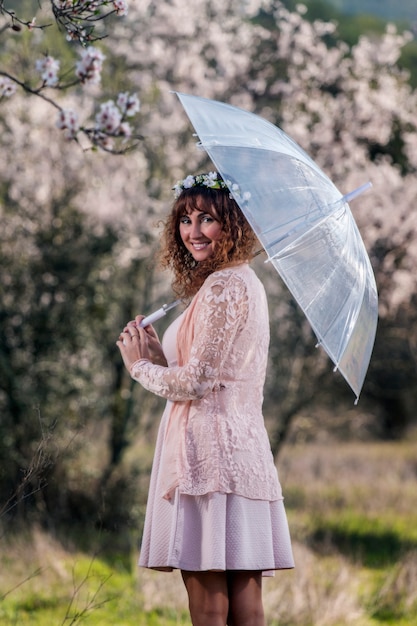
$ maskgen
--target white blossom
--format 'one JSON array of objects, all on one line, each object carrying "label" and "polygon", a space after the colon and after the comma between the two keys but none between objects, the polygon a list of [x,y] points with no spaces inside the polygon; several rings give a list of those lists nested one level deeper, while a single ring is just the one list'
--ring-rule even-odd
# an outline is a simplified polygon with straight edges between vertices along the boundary
[{"label": "white blossom", "polygon": [[127,122],[122,122],[119,127],[118,129],[118,133],[119,135],[124,137],[127,139],[131,137],[132,135],[132,129],[129,123]]},{"label": "white blossom", "polygon": [[140,109],[140,101],[137,94],[130,94],[127,92],[120,92],[117,99],[117,104],[122,112],[123,115],[130,117],[135,115]]},{"label": "white blossom", "polygon": [[189,175],[184,179],[183,184],[183,186],[185,189],[193,187],[195,182],[194,177],[195,176]]},{"label": "white blossom", "polygon": [[58,80],[58,74],[60,67],[60,62],[51,56],[48,55],[43,58],[37,60],[35,65],[36,69],[41,75],[42,80],[46,86],[53,86],[57,84]]},{"label": "white blossom", "polygon": [[101,78],[102,65],[105,57],[101,51],[93,46],[88,46],[90,47],[81,50],[81,60],[76,63],[76,76],[84,83],[93,84],[97,84],[100,82]]},{"label": "white blossom", "polygon": [[3,97],[11,97],[16,92],[17,86],[14,82],[9,79],[8,77],[0,76],[0,98]]},{"label": "white blossom", "polygon": [[124,16],[128,14],[128,5],[127,0],[113,0],[113,5],[116,11],[117,15],[122,16]]},{"label": "white blossom", "polygon": [[96,117],[96,121],[97,129],[103,131],[107,133],[112,134],[116,133],[120,126],[122,118],[121,112],[112,100],[110,100],[102,104],[101,104],[99,113],[97,113]]},{"label": "white blossom", "polygon": [[56,124],[57,128],[65,131],[65,135],[67,139],[74,139],[76,136],[79,129],[78,118],[77,114],[74,110],[68,109],[61,109],[58,115],[58,119]]}]

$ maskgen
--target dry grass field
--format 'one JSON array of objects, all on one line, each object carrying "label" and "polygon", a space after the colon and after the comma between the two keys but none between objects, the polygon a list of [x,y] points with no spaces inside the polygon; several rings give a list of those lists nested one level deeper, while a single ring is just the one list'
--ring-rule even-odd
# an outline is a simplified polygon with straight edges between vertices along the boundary
[{"label": "dry grass field", "polygon": [[[264,581],[264,597],[268,626],[375,626],[380,625],[411,626],[417,623],[417,444],[415,440],[398,443],[341,443],[336,441],[287,446],[279,459],[280,477],[284,487],[285,500],[294,543],[296,570],[279,573]],[[104,626],[190,626],[186,608],[186,596],[178,573],[166,574],[136,569],[137,553],[106,558],[106,551],[92,555],[65,548],[50,535],[37,529],[10,540],[6,529],[1,538],[0,597],[0,625],[56,626],[79,623]]]}]

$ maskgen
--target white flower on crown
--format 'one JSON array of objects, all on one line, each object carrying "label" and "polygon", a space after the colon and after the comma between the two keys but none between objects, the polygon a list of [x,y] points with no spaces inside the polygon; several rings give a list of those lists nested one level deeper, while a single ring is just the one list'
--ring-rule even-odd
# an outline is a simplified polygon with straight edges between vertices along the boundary
[{"label": "white flower on crown", "polygon": [[206,187],[214,189],[229,189],[229,198],[238,197],[246,203],[251,196],[250,192],[244,192],[241,196],[240,190],[238,185],[230,180],[224,180],[219,176],[217,172],[210,172],[206,174],[189,175],[182,180],[177,181],[177,182],[173,188],[176,200],[181,194],[183,190],[190,189],[194,187]]},{"label": "white flower on crown", "polygon": [[195,187],[206,187],[218,189],[228,189],[227,184],[220,178],[218,176],[216,172],[210,172],[207,174],[200,174],[195,176],[189,175],[182,180],[178,181],[174,187],[173,187],[175,198],[178,198],[181,193],[184,189],[189,189]]},{"label": "white flower on crown", "polygon": [[209,172],[206,177],[206,180],[204,184],[205,184],[209,187],[216,187],[216,184],[219,183],[219,180],[216,172]]},{"label": "white flower on crown", "polygon": [[195,184],[195,180],[193,176],[192,175],[188,175],[183,181],[183,186],[185,189],[192,188]]}]

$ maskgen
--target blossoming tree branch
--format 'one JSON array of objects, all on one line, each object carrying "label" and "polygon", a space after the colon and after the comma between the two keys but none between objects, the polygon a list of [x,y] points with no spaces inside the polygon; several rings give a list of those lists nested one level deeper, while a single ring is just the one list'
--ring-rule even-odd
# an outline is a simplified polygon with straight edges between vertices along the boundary
[{"label": "blossoming tree branch", "polygon": [[[75,109],[61,106],[54,95],[59,91],[63,91],[75,86],[100,85],[103,65],[105,57],[101,50],[92,44],[106,36],[97,28],[102,21],[112,15],[125,16],[128,11],[127,0],[50,0],[50,10],[59,28],[65,32],[68,41],[74,41],[80,44],[79,59],[73,70],[73,77],[68,80],[68,72],[62,74],[60,60],[46,53],[34,62],[33,69],[38,78],[35,85],[22,80],[13,73],[0,67],[0,101],[13,96],[19,88],[31,95],[39,97],[57,110],[56,125],[64,134],[67,139],[80,143],[80,136],[87,138],[87,147],[99,149],[116,154],[124,153],[134,147],[141,136],[135,133],[130,120],[140,111],[140,102],[136,93],[120,92],[117,97],[101,104],[96,114],[94,123],[81,122],[78,113]],[[0,0],[0,17],[5,21],[0,27],[0,36],[8,32],[18,33],[45,29],[52,24],[38,24],[36,16],[27,21],[6,5],[5,0]]]}]

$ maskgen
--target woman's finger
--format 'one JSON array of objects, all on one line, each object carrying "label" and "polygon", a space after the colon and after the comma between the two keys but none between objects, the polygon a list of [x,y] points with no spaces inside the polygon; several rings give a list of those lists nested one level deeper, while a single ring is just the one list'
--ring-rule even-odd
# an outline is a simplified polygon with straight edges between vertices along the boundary
[{"label": "woman's finger", "polygon": [[[159,339],[157,333],[154,328],[151,324],[148,324],[144,329],[147,335],[155,339]],[[136,316],[136,328],[143,328],[139,325],[144,318],[145,317],[141,315],[137,315],[139,316]]]},{"label": "woman's finger", "polygon": [[136,330],[131,327],[128,328],[124,329],[124,331],[119,335],[119,339],[123,344],[125,346],[134,341],[135,339],[140,340],[139,336]]}]

